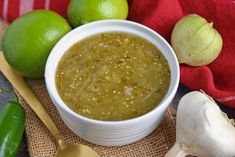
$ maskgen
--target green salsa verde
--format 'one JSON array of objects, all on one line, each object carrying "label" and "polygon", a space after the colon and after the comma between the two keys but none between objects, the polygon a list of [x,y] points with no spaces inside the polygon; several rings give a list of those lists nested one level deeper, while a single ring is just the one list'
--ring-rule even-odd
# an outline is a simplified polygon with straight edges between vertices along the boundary
[{"label": "green salsa verde", "polygon": [[170,72],[168,63],[166,59],[154,45],[148,41],[138,36],[121,32],[109,32],[90,36],[75,44],[70,48],[69,48],[60,61],[57,68],[56,77],[56,84],[59,95],[68,107],[80,115],[97,120],[112,121],[126,120],[140,116],[150,111],[160,103],[165,95],[168,89],[170,81]]}]

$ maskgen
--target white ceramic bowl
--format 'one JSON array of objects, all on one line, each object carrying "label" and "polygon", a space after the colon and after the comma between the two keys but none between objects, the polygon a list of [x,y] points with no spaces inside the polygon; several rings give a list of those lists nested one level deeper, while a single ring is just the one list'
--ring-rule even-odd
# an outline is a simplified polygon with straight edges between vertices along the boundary
[{"label": "white ceramic bowl", "polygon": [[[151,133],[160,123],[168,106],[172,100],[177,90],[179,82],[179,65],[175,54],[169,44],[156,32],[140,24],[133,22],[121,20],[103,20],[83,25],[73,30],[64,36],[55,46],[52,50],[47,61],[45,73],[46,86],[50,96],[65,124],[77,135],[86,140],[96,144],[110,146],[119,146],[129,144],[139,140]],[[87,37],[96,34],[103,33],[106,32],[125,32],[137,35],[146,39],[155,45],[160,50],[167,60],[171,71],[171,79],[169,88],[162,102],[151,111],[139,117],[133,119],[121,121],[102,121],[90,119],[80,115],[74,112],[68,107],[66,105],[60,97],[57,91],[55,82],[56,70],[58,63],[68,48],[79,41]]]}]

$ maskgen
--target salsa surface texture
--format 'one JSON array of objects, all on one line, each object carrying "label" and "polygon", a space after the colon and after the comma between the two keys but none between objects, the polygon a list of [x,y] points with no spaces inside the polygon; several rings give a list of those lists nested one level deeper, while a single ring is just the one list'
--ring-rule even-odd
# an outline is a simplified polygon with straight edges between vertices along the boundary
[{"label": "salsa surface texture", "polygon": [[59,95],[68,107],[77,113],[86,117],[98,120],[113,121],[125,120],[134,118],[149,112],[159,104],[165,95],[168,89],[170,81],[170,73],[169,66],[166,59],[154,45],[148,41],[138,36],[121,32],[109,32],[90,36],[73,45],[63,56],[58,65],[56,75],[56,84]]}]

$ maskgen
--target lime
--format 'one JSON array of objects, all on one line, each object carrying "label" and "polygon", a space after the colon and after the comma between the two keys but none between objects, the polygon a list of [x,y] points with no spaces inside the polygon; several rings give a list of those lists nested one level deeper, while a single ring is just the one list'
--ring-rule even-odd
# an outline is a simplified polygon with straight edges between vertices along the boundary
[{"label": "lime", "polygon": [[51,50],[58,40],[65,34],[71,30],[71,28],[65,19],[61,16],[54,12],[47,10],[37,10],[26,14],[16,19],[8,28],[4,35],[3,40],[2,48],[6,59],[13,69],[14,69],[20,74],[26,77],[34,78],[43,77],[44,73],[45,66],[47,58]]},{"label": "lime", "polygon": [[126,19],[128,14],[128,5],[127,0],[72,0],[69,5],[68,12],[68,19],[72,27],[76,27],[82,24],[84,24],[93,21],[107,19]]}]

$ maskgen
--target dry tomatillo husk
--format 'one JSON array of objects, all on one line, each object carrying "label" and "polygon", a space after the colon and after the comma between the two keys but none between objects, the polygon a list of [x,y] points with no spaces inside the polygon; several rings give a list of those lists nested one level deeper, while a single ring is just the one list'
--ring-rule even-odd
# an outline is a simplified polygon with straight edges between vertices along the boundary
[{"label": "dry tomatillo husk", "polygon": [[218,56],[222,48],[223,42],[220,34],[213,28],[213,24],[212,23],[208,23],[205,19],[195,14],[191,14],[184,17],[179,21],[178,21],[173,30],[171,37],[171,43],[174,50],[180,63],[184,63],[191,66],[197,66],[206,65],[210,63],[215,60]]}]

